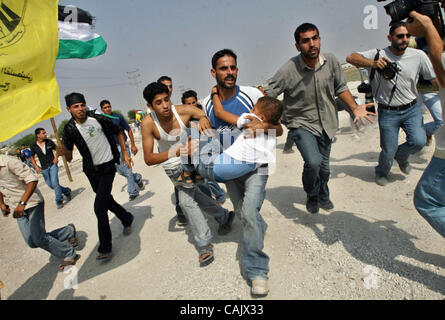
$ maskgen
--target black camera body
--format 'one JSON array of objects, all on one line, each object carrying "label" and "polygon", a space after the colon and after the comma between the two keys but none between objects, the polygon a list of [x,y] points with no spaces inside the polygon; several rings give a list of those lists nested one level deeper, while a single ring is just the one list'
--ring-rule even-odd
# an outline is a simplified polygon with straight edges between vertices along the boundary
[{"label": "black camera body", "polygon": [[[374,102],[372,91],[372,87],[370,83],[362,82],[357,88],[358,92],[360,93],[364,93],[365,95],[365,104],[371,103]],[[375,107],[375,106],[366,107],[367,111],[375,113],[376,112]]]},{"label": "black camera body", "polygon": [[[444,35],[444,23],[440,5],[438,1],[428,0],[396,0],[384,6],[386,13],[390,16],[392,20],[390,25],[401,21],[405,19],[410,18],[409,14],[411,11],[415,11],[423,15],[429,16],[432,20],[435,26],[441,37],[445,36]],[[383,2],[387,0],[377,0],[379,2]]]},{"label": "black camera body", "polygon": [[387,64],[385,68],[383,69],[378,69],[380,68],[375,69],[381,74],[384,79],[388,80],[392,80],[400,70],[396,63],[394,62],[387,62]]}]

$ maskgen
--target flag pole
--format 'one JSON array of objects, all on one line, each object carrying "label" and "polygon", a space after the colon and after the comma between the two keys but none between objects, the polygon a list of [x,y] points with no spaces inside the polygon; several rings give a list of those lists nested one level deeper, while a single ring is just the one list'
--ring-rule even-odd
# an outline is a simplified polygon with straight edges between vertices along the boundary
[{"label": "flag pole", "polygon": [[[58,147],[60,148],[62,145],[62,143],[58,135],[57,127],[55,122],[54,118],[50,118],[51,122],[55,135],[57,142]],[[70,171],[65,155],[62,155],[62,157],[65,169],[70,182],[74,182],[73,181]]]}]

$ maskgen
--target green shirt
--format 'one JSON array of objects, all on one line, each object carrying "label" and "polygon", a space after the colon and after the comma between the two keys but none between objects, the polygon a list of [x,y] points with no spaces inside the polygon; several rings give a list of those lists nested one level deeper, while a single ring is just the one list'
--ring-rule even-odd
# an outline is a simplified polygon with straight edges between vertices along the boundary
[{"label": "green shirt", "polygon": [[348,89],[346,78],[340,64],[334,55],[329,53],[319,54],[319,62],[314,69],[308,67],[300,55],[292,58],[282,66],[272,78],[268,82],[265,87],[266,95],[276,97],[284,92],[283,105],[284,109],[283,113],[283,117],[286,121],[286,126],[290,129],[302,127],[317,136],[321,136],[324,130],[331,139],[338,129],[338,116],[335,101],[335,97]]}]

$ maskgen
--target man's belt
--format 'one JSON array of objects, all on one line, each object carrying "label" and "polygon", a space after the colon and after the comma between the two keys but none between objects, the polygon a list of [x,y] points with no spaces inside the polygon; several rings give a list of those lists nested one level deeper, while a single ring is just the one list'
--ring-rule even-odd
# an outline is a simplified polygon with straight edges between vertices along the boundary
[{"label": "man's belt", "polygon": [[407,104],[398,106],[390,106],[383,104],[379,103],[378,106],[380,108],[388,110],[402,111],[407,109],[416,104],[417,102],[417,100],[415,98],[413,101]]}]

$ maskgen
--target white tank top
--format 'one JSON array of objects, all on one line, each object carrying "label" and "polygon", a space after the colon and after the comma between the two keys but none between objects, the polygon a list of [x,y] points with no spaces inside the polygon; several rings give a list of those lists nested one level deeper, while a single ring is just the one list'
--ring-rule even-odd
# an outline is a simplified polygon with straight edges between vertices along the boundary
[{"label": "white tank top", "polygon": [[178,122],[181,128],[179,129],[172,130],[171,134],[166,133],[163,129],[157,117],[155,112],[152,111],[150,114],[152,117],[159,132],[160,136],[159,140],[155,138],[158,143],[158,149],[159,153],[161,153],[171,149],[171,154],[169,154],[169,159],[161,164],[164,169],[169,169],[173,170],[181,165],[181,161],[180,157],[177,157],[175,151],[172,147],[179,143],[180,136],[187,130],[187,128],[182,121],[176,110],[174,106],[172,105],[171,109]]}]

